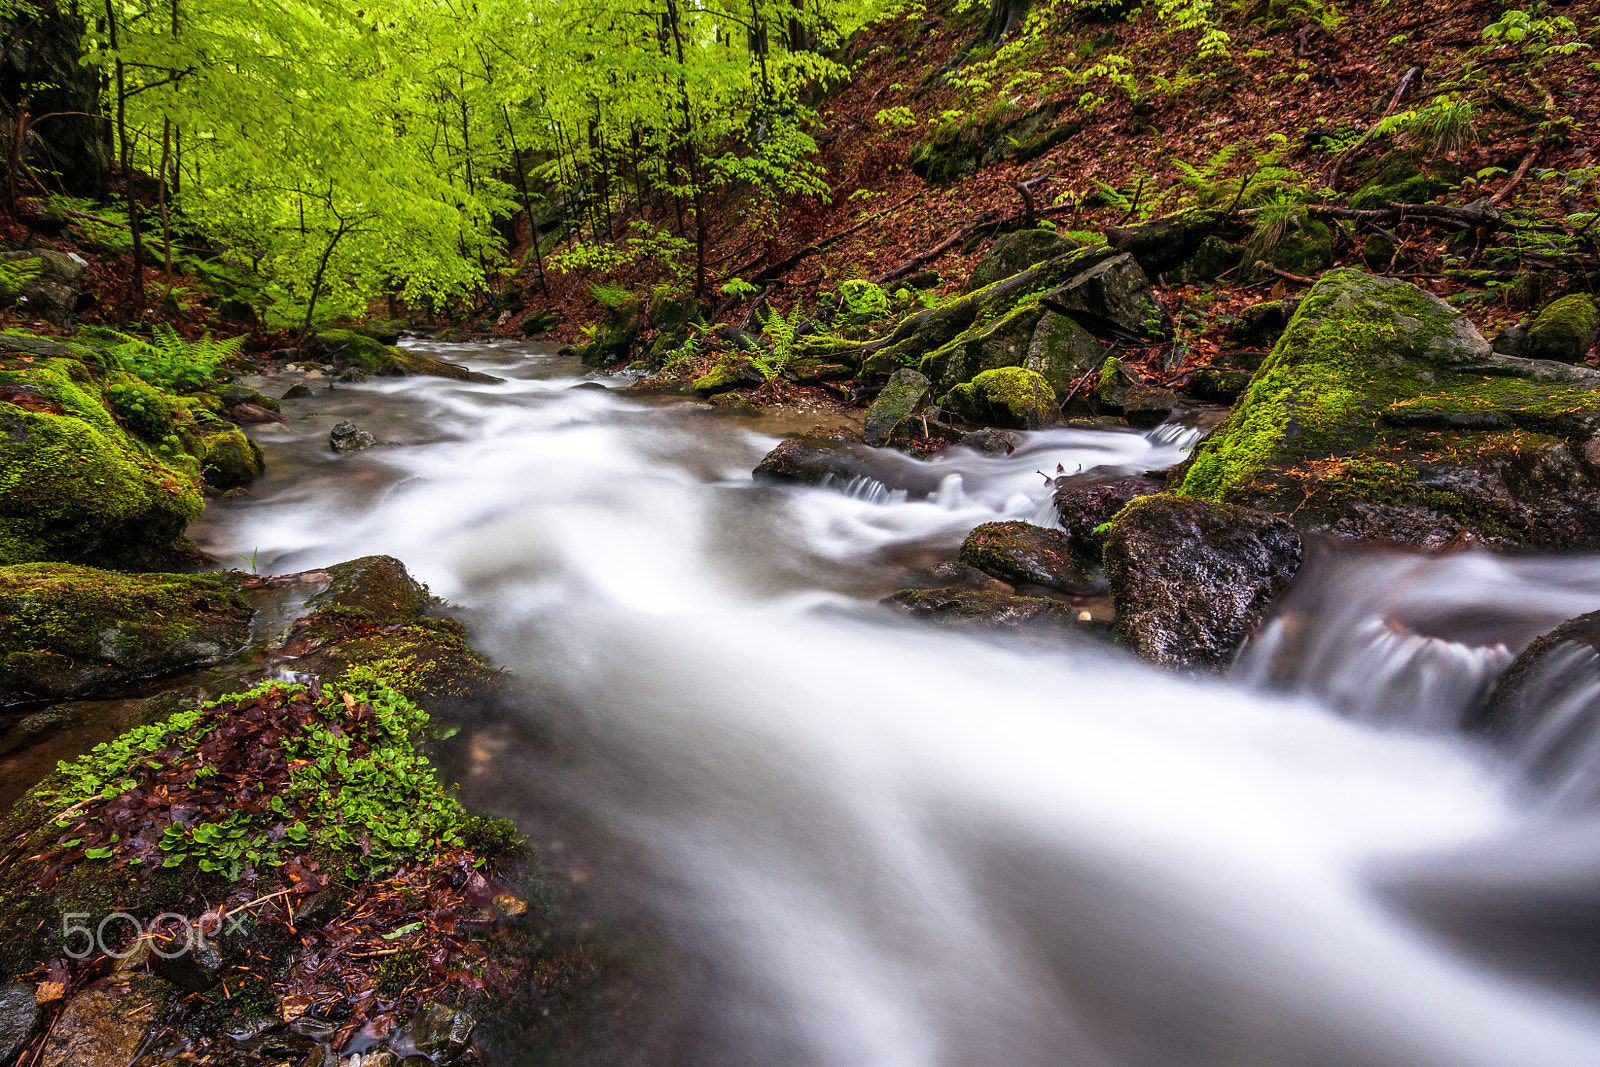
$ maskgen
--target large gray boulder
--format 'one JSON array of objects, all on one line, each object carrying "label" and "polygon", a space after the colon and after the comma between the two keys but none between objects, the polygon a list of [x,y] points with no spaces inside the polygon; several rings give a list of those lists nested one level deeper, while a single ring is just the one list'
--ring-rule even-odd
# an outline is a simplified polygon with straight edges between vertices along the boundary
[{"label": "large gray boulder", "polygon": [[0,287],[0,306],[15,307],[26,315],[39,317],[57,325],[65,325],[79,309],[82,281],[88,267],[81,257],[48,249],[32,249],[0,253],[0,263],[25,265],[32,274],[17,287]]},{"label": "large gray boulder", "polygon": [[1163,494],[1136,499],[1117,514],[1105,536],[1103,564],[1116,612],[1116,630],[1119,640],[1141,657],[1159,666],[1224,671],[1243,642],[1257,629],[1270,603],[1290,583],[1302,559],[1302,544],[1291,522],[1276,515]]}]

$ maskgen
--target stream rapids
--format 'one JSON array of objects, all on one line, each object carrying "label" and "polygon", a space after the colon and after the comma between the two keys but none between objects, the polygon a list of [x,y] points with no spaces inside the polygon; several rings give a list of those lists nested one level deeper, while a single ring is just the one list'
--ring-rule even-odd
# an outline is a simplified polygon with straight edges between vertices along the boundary
[{"label": "stream rapids", "polygon": [[[514,672],[511,709],[480,725],[457,767],[465,802],[521,820],[554,878],[597,882],[595,911],[647,922],[669,942],[683,985],[665,1030],[623,1060],[642,1063],[928,1067],[933,1065],[1535,1067],[1600,1064],[1600,829],[1595,820],[1600,744],[1565,755],[1560,776],[1529,772],[1549,752],[1492,749],[1462,727],[1489,682],[1529,638],[1600,604],[1600,559],[1318,551],[1228,679],[1199,681],[1156,672],[1101,643],[977,637],[911,624],[875,606],[913,568],[951,555],[973,525],[1012,517],[1054,525],[1047,471],[1163,469],[1184,457],[1184,435],[1044,431],[999,459],[954,448],[919,466],[939,488],[921,500],[871,487],[783,488],[754,484],[749,471],[794,426],[578,384],[583,367],[532,346],[417,345],[506,380],[492,385],[407,377],[341,387],[283,405],[292,421],[255,430],[269,468],[250,496],[213,503],[190,535],[214,556],[276,574],[386,552],[462,611],[485,653]],[[351,417],[386,445],[346,457],[328,450],[329,427]]]}]

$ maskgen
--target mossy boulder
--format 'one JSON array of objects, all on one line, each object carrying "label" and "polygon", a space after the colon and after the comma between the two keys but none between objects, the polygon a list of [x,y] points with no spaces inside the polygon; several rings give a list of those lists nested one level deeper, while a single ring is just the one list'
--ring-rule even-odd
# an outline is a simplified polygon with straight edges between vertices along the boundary
[{"label": "mossy boulder", "polygon": [[[85,362],[96,354],[62,346],[53,347],[69,355],[24,363],[8,356],[31,349],[22,339],[0,338],[0,564],[45,560],[119,562],[175,543],[203,505],[198,469],[181,436],[155,443],[130,432],[118,420],[104,391],[107,383]],[[144,429],[155,431],[162,420],[185,419],[187,433],[193,435],[193,420],[186,409],[155,398]],[[149,394],[137,389],[120,397],[146,403]]]},{"label": "mossy boulder", "polygon": [[1272,600],[1286,587],[1298,569],[1302,556],[1301,540],[1289,520],[1262,512],[1162,494],[1134,499],[1113,518],[1104,536],[1103,563],[1116,613],[1115,630],[1120,641],[1143,658],[1158,665],[1184,669],[1223,670],[1241,644],[1257,628]]},{"label": "mossy boulder", "polygon": [[1401,150],[1388,154],[1381,162],[1377,173],[1363,184],[1351,197],[1350,207],[1360,210],[1381,208],[1390,203],[1414,204],[1427,202],[1449,191],[1464,176],[1460,166],[1445,160],[1431,160],[1427,170],[1423,169],[1423,154],[1415,150]]},{"label": "mossy boulder", "polygon": [[1201,367],[1189,373],[1184,391],[1190,396],[1204,402],[1230,406],[1244,393],[1253,375],[1248,371],[1223,367]]},{"label": "mossy boulder", "polygon": [[1026,229],[1003,235],[994,241],[984,258],[973,271],[961,292],[968,293],[981,289],[1039,263],[1048,261],[1080,247],[1079,242],[1048,229]]},{"label": "mossy boulder", "polygon": [[1297,214],[1291,218],[1282,236],[1265,255],[1265,262],[1283,271],[1307,277],[1317,275],[1331,267],[1333,262],[1331,229],[1322,222]]},{"label": "mossy boulder", "polygon": [[307,606],[315,610],[338,609],[345,612],[357,612],[374,622],[385,624],[410,621],[418,617],[432,601],[425,586],[415,581],[400,560],[388,555],[372,555],[328,567],[329,582],[326,587],[306,600]]},{"label": "mossy boulder", "polygon": [[960,549],[958,560],[991,576],[1012,583],[1026,583],[1070,594],[1089,595],[1102,591],[1089,560],[1076,552],[1071,541],[1064,533],[1021,521],[983,523],[971,531]]},{"label": "mossy boulder", "polygon": [[941,184],[954,182],[1012,157],[1036,158],[1072,135],[1082,124],[1072,123],[1052,129],[1065,104],[1059,101],[1052,101],[1024,112],[1004,102],[982,115],[971,114],[942,124],[933,131],[928,140],[910,150],[908,162],[913,173],[929,182]]},{"label": "mossy boulder", "polygon": [[736,357],[719,363],[692,383],[691,387],[703,397],[711,397],[723,392],[760,387],[766,379],[748,358]]},{"label": "mossy boulder", "polygon": [[965,332],[950,343],[927,355],[918,363],[918,371],[932,383],[936,391],[942,393],[987,371],[1020,367],[1026,362],[1038,325],[1046,312],[1037,302],[1027,301],[1001,316]]},{"label": "mossy boulder", "polygon": [[1156,296],[1149,278],[1132,255],[1125,253],[1095,264],[1041,297],[1041,303],[1050,310],[1068,315],[1092,331],[1115,331],[1132,338],[1166,340],[1172,336],[1172,320]]},{"label": "mossy boulder", "polygon": [[1593,299],[1586,294],[1572,294],[1551,302],[1540,311],[1529,326],[1519,354],[1530,358],[1576,363],[1584,360],[1600,334],[1600,313]]},{"label": "mossy boulder", "polygon": [[908,368],[902,368],[893,374],[870,408],[865,420],[864,439],[871,444],[880,444],[887,440],[901,421],[923,410],[931,398],[931,383],[924,375]]},{"label": "mossy boulder", "polygon": [[1299,527],[1350,539],[1439,547],[1467,536],[1501,547],[1600,548],[1600,371],[1496,354],[1469,321],[1433,295],[1398,281],[1340,269],[1329,273],[1309,293],[1277,345],[1221,427],[1198,451],[1180,488],[1187,495],[1294,515]]},{"label": "mossy boulder", "polygon": [[234,584],[219,575],[132,575],[61,563],[37,563],[0,567],[0,706],[33,700],[70,698],[111,686],[219,661],[247,643],[253,610]]},{"label": "mossy boulder", "polygon": [[1135,225],[1109,227],[1104,231],[1106,239],[1115,251],[1130,254],[1145,272],[1153,276],[1174,270],[1192,258],[1212,239],[1225,242],[1239,238],[1245,232],[1237,218],[1224,208],[1190,208]]},{"label": "mossy boulder", "polygon": [[103,398],[127,429],[146,442],[160,443],[174,430],[173,409],[164,393],[141,381],[129,380],[106,385]]},{"label": "mossy boulder", "polygon": [[235,427],[209,435],[204,439],[205,449],[202,471],[206,485],[213,490],[224,492],[250,484],[264,473],[264,460],[258,446],[240,428]]},{"label": "mossy boulder", "polygon": [[969,382],[956,386],[941,400],[941,404],[971,422],[1016,429],[1038,429],[1059,422],[1058,400],[1048,381],[1035,372],[1018,367],[1005,367],[980,373]]}]

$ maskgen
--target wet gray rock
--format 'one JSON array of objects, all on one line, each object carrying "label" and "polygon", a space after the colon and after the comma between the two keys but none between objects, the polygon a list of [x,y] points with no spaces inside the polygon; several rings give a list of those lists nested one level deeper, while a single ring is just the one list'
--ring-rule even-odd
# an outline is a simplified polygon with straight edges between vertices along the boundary
[{"label": "wet gray rock", "polygon": [[162,977],[178,987],[191,992],[203,992],[217,983],[226,964],[222,954],[214,944],[195,935],[191,940],[188,951],[169,959],[156,954],[154,958]]},{"label": "wet gray rock", "polygon": [[1057,478],[1054,498],[1060,524],[1073,551],[1083,557],[1095,560],[1100,559],[1105,534],[1098,529],[1107,523],[1133,499],[1164,492],[1164,482],[1142,476],[1131,476],[1111,481],[1100,481],[1093,474],[1068,476]]},{"label": "wet gray rock", "polygon": [[0,305],[17,308],[27,315],[39,317],[58,325],[65,325],[79,308],[82,278],[87,273],[87,265],[79,257],[47,249],[34,249],[21,251],[0,253],[0,262],[11,263],[36,262],[37,273],[15,290],[0,292]]},{"label": "wet gray rock", "polygon": [[40,1013],[36,1001],[35,987],[26,983],[14,983],[0,987],[0,1063],[9,1063],[31,1037]]},{"label": "wet gray rock", "polygon": [[869,410],[865,421],[864,438],[868,443],[878,444],[888,440],[895,428],[902,420],[919,412],[927,406],[931,393],[931,382],[926,376],[909,368],[901,368],[893,373]]},{"label": "wet gray rock", "polygon": [[39,1067],[125,1067],[132,1062],[150,1032],[162,1019],[174,990],[166,982],[142,975],[124,974],[96,981],[73,998],[56,1021],[44,1044]]},{"label": "wet gray rock", "polygon": [[952,589],[957,588],[1011,594],[1014,590],[1010,584],[987,574],[973,566],[956,560],[948,560],[909,574],[906,579],[913,587]]},{"label": "wet gray rock", "polygon": [[426,1004],[400,1031],[386,1039],[390,1048],[401,1056],[422,1055],[439,1062],[459,1054],[467,1048],[477,1022],[471,1015],[437,1003]]},{"label": "wet gray rock", "polygon": [[1106,535],[1102,558],[1116,612],[1116,632],[1122,642],[1146,660],[1164,667],[1224,671],[1243,641],[1255,631],[1272,600],[1290,583],[1302,559],[1301,541],[1290,521],[1272,514],[1162,494],[1134,500],[1115,516]]},{"label": "wet gray rock", "polygon": [[302,383],[298,383],[289,387],[281,396],[280,400],[292,400],[308,398],[314,395],[310,387]]},{"label": "wet gray rock", "polygon": [[1023,443],[1024,437],[1018,432],[991,428],[976,431],[966,434],[959,439],[959,444],[987,455],[1000,456],[1009,455]]},{"label": "wet gray rock", "polygon": [[1088,561],[1074,551],[1070,539],[1063,533],[1019,520],[982,524],[971,531],[961,547],[957,560],[990,575],[1012,583],[1027,583],[1070,594],[1089,595],[1101,591]]},{"label": "wet gray rock", "polygon": [[229,410],[229,414],[233,421],[240,423],[247,423],[288,422],[287,418],[278,412],[255,403],[242,403],[232,406]]},{"label": "wet gray rock", "polygon": [[1080,613],[1069,605],[1047,598],[1019,596],[997,591],[952,587],[933,589],[903,589],[880,602],[897,613],[953,627],[996,630],[1061,631],[1087,626],[1087,620],[1079,621]]},{"label": "wet gray rock", "polygon": [[353,421],[343,420],[336,424],[330,433],[329,441],[331,449],[340,453],[348,453],[374,447],[379,443],[376,437],[369,432],[358,427]]},{"label": "wet gray rock", "polygon": [[1600,615],[1599,611],[1570,619],[1529,643],[1496,681],[1473,725],[1512,753],[1533,788],[1553,792],[1557,807],[1593,811],[1600,802],[1600,772],[1594,765],[1591,739],[1600,720]]}]

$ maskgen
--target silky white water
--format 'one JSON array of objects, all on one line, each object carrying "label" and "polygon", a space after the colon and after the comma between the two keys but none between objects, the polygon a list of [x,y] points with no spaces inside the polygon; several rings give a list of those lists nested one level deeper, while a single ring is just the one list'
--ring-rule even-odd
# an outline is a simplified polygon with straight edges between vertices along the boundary
[{"label": "silky white water", "polygon": [[[253,557],[263,573],[296,570],[372,553],[390,553],[468,615],[481,648],[516,673],[516,712],[550,745],[493,752],[466,785],[471,800],[522,816],[549,802],[574,806],[637,878],[642,906],[703,974],[681,1063],[876,1065],[1588,1065],[1600,1062],[1600,1011],[1581,991],[1480,952],[1394,887],[1453,885],[1483,866],[1472,857],[1540,831],[1547,816],[1499,753],[1453,729],[1451,708],[1480,696],[1487,671],[1540,629],[1600,604],[1600,568],[1569,560],[1501,618],[1479,601],[1472,632],[1416,632],[1439,647],[1381,670],[1362,660],[1361,620],[1385,618],[1397,562],[1313,587],[1298,623],[1294,669],[1257,644],[1234,680],[1200,682],[1154,672],[1096,641],[983,639],[907,624],[874,605],[906,568],[952,553],[971,526],[1003,517],[1051,522],[1049,476],[1100,466],[1139,472],[1177,462],[1186,439],[1060,431],[1038,434],[1007,458],[953,451],[906,474],[935,490],[927,497],[875,487],[777,488],[753,484],[749,471],[778,438],[696,405],[573,388],[577,364],[526,350],[432,346],[430,351],[509,378],[499,386],[414,378],[371,383],[284,405],[293,421],[259,431],[270,474],[248,497],[214,504],[191,535],[219,558]],[[1460,573],[1408,574],[1410,624],[1456,596]],[[326,449],[327,429],[352,416],[391,445],[343,458]],[[1481,571],[1526,589],[1529,580],[1484,557]]]}]

